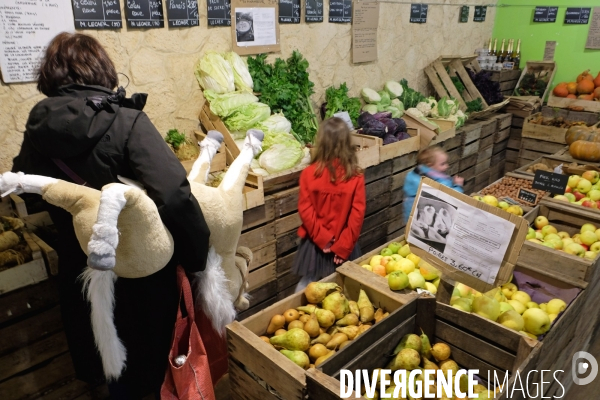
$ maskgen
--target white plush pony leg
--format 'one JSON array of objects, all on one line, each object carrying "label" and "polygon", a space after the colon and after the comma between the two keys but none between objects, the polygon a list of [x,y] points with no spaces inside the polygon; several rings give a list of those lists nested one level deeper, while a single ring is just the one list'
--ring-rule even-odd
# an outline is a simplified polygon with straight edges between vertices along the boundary
[{"label": "white plush pony leg", "polygon": [[83,280],[83,292],[91,305],[91,321],[96,345],[100,353],[105,376],[109,381],[118,379],[125,367],[126,359],[126,349],[118,337],[114,321],[114,305],[115,301],[114,292],[114,285],[118,276],[111,271],[103,271],[87,267],[79,278]]},{"label": "white plush pony leg", "polygon": [[201,148],[201,152],[198,158],[194,163],[190,172],[188,175],[188,181],[195,181],[201,171],[202,166],[204,170],[202,174],[200,183],[204,184],[207,180],[210,169],[210,163],[220,147],[224,139],[222,133],[212,130],[207,132],[207,137],[199,143]]},{"label": "white plush pony leg", "polygon": [[12,193],[17,194],[27,193],[42,194],[42,188],[47,185],[55,183],[58,181],[57,179],[35,175],[27,175],[21,172],[17,173],[9,172],[4,172],[0,178],[0,195],[3,197]]}]

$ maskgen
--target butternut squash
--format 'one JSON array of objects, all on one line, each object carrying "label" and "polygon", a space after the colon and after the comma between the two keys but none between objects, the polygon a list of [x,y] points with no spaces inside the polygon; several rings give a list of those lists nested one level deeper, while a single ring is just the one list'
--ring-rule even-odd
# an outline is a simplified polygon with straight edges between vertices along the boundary
[{"label": "butternut squash", "polygon": [[585,161],[594,162],[600,162],[600,143],[596,142],[592,142],[583,140],[577,140],[570,145],[569,150],[570,155],[576,159]]}]

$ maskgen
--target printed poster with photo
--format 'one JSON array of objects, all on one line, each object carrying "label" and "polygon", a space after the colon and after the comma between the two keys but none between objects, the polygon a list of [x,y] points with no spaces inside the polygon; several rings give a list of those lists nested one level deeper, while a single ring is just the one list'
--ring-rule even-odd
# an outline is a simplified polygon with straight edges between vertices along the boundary
[{"label": "printed poster with photo", "polygon": [[409,243],[419,248],[453,268],[489,284],[494,284],[508,249],[515,228],[515,224],[507,220],[461,201],[443,191],[422,183],[420,191],[416,197],[407,238]]}]

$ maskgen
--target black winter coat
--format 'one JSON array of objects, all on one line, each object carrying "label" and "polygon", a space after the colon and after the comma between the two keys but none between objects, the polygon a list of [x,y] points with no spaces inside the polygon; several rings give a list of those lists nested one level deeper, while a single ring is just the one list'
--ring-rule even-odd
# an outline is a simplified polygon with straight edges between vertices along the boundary
[{"label": "black winter coat", "polygon": [[[92,187],[98,189],[109,183],[118,182],[117,175],[140,181],[158,208],[162,220],[173,236],[175,244],[175,255],[164,269],[148,277],[135,279],[118,278],[115,289],[115,322],[118,334],[127,349],[127,364],[120,381],[137,389],[141,395],[157,389],[164,377],[171,337],[177,310],[178,298],[175,268],[177,264],[183,265],[187,272],[197,272],[205,268],[210,233],[198,203],[191,193],[185,170],[142,109],[145,104],[146,95],[136,95],[127,100],[123,89],[115,93],[105,88],[96,86],[68,85],[59,89],[58,93],[39,102],[30,113],[21,150],[13,164],[13,170],[72,181],[51,159],[58,158]],[[77,278],[86,266],[87,258],[76,239],[71,215],[63,210],[48,204],[48,210],[60,234],[60,242],[57,249],[60,263],[59,274],[62,318],[77,377],[89,383],[99,383],[104,379],[99,355],[95,347],[90,321],[90,308],[81,291],[82,287]]]}]

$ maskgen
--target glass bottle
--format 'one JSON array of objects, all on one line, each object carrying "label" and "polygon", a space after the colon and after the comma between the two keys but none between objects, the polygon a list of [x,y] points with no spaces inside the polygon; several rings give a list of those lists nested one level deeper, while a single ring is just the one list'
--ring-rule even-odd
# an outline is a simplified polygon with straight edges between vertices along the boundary
[{"label": "glass bottle", "polygon": [[501,48],[499,52],[497,54],[497,58],[496,63],[502,63],[503,61],[503,55],[504,51],[505,39],[503,39],[502,42]]},{"label": "glass bottle", "polygon": [[490,56],[496,56],[497,54],[497,39],[495,39],[494,44],[494,46],[492,52],[491,51]]},{"label": "glass bottle", "polygon": [[521,57],[520,48],[521,41],[519,38],[517,46],[516,51],[513,52],[513,56],[512,56],[514,64],[514,65],[513,69],[518,70],[520,67],[520,61]]},{"label": "glass bottle", "polygon": [[511,62],[512,60],[512,54],[514,42],[512,39],[510,39],[508,45],[508,49],[505,57],[504,60],[505,64],[507,62]]}]

